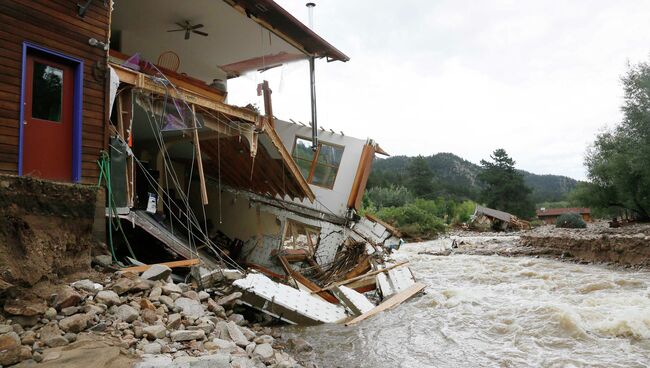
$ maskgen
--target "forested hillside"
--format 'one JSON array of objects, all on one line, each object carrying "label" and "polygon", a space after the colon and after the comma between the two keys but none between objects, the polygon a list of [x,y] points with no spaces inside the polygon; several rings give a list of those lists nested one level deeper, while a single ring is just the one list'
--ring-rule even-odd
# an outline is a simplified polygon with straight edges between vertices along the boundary
[{"label": "forested hillside", "polygon": [[[430,198],[443,196],[459,200],[469,199],[477,202],[482,188],[477,176],[482,169],[477,165],[451,153],[438,153],[424,158],[434,177]],[[525,184],[532,189],[531,199],[536,203],[563,201],[566,195],[575,188],[577,181],[568,177],[556,175],[539,175],[520,170],[524,177]],[[395,156],[385,159],[377,159],[373,164],[373,170],[368,183],[368,187],[387,187],[392,185],[405,186],[410,179],[407,168],[415,157]]]}]

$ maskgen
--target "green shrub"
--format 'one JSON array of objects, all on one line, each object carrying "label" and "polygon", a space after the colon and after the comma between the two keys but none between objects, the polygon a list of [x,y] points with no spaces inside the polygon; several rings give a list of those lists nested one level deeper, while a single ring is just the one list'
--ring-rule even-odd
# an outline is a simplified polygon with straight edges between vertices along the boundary
[{"label": "green shrub", "polygon": [[365,196],[368,202],[379,208],[386,207],[399,207],[405,205],[413,200],[413,196],[408,189],[402,186],[394,186],[392,185],[388,187],[374,187],[367,190]]},{"label": "green shrub", "polygon": [[566,213],[559,216],[556,221],[556,227],[563,228],[586,228],[587,226],[581,215],[574,213]]},{"label": "green shrub", "polygon": [[378,217],[398,227],[407,237],[416,238],[431,238],[446,230],[446,225],[443,220],[437,217],[431,212],[423,209],[427,203],[423,203],[418,201],[403,206],[397,207],[388,207],[382,208],[376,212]]}]

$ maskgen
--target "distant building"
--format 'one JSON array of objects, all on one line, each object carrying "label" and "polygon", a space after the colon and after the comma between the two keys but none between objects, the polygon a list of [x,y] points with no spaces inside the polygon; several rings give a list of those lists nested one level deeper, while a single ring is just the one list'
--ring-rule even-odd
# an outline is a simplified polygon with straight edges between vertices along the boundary
[{"label": "distant building", "polygon": [[581,215],[585,222],[591,222],[591,212],[590,208],[550,208],[548,209],[542,208],[538,210],[537,209],[536,214],[538,219],[543,221],[547,224],[554,224],[559,216],[563,214],[570,213],[575,213]]}]

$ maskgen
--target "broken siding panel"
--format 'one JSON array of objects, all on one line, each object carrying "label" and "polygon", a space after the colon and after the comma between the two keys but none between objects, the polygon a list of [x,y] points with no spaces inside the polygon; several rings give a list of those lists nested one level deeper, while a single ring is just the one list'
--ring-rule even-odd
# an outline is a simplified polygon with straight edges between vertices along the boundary
[{"label": "broken siding panel", "polygon": [[[84,61],[82,137],[82,183],[96,183],[100,171],[95,162],[99,157],[100,150],[104,148],[104,124],[106,113],[104,102],[105,98],[105,80],[102,73],[95,70],[95,64],[106,60],[106,52],[88,45],[88,39],[94,37],[104,42],[108,39],[109,19],[108,7],[104,7],[103,2],[94,2],[90,7],[86,17],[82,19],[77,16],[77,0],[39,0],[35,1],[19,0],[4,0],[0,4],[0,92],[0,125],[15,132],[0,131],[0,136],[6,138],[0,142],[0,173],[17,174],[18,168],[18,160],[19,100],[15,99],[21,94],[22,60],[22,45],[25,40]],[[100,79],[95,79],[94,75],[98,75]]]}]

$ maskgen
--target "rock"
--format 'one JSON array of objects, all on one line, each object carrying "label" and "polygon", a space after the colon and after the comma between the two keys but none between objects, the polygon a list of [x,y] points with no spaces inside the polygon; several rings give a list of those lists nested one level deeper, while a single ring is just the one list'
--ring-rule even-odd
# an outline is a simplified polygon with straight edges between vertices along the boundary
[{"label": "rock", "polygon": [[148,339],[150,340],[161,339],[165,338],[167,330],[165,326],[161,325],[151,325],[153,326],[148,326],[143,328],[143,333],[146,334]]},{"label": "rock", "polygon": [[265,343],[270,344],[272,345],[275,339],[272,336],[268,335],[262,335],[260,336],[255,338],[254,340],[257,344],[261,344]]},{"label": "rock", "polygon": [[71,343],[76,341],[77,339],[77,334],[68,332],[68,333],[65,334],[64,337],[67,341]]},{"label": "rock", "polygon": [[233,313],[228,318],[228,320],[234,322],[239,325],[242,325],[247,323],[247,322],[243,316],[244,315]]},{"label": "rock", "polygon": [[18,335],[14,332],[10,332],[0,336],[0,365],[4,366],[14,364],[20,361],[21,353],[21,341]]},{"label": "rock", "polygon": [[95,298],[95,299],[98,303],[102,303],[107,305],[108,306],[117,305],[121,303],[119,296],[113,291],[109,290],[104,290],[99,292],[98,292]]},{"label": "rock", "polygon": [[225,340],[219,338],[215,338],[211,341],[205,343],[206,348],[207,350],[207,344],[211,344],[208,346],[212,346],[216,349],[223,350],[221,351],[228,352],[233,352],[237,350],[237,346],[234,342]]},{"label": "rock", "polygon": [[263,343],[256,346],[253,352],[253,354],[258,356],[262,358],[262,360],[266,362],[270,360],[274,355],[274,351],[271,345],[267,343]]},{"label": "rock", "polygon": [[205,339],[205,331],[198,329],[200,330],[192,330],[194,331],[186,330],[180,330],[171,332],[170,336],[172,341],[176,342],[180,341],[201,340]]},{"label": "rock", "polygon": [[235,292],[223,297],[216,301],[217,303],[218,304],[222,306],[227,305],[231,305],[235,303],[237,299],[241,298],[242,294],[241,292]]},{"label": "rock", "polygon": [[154,264],[148,269],[142,273],[140,277],[145,280],[153,280],[151,281],[160,280],[166,280],[173,270],[167,266],[159,264]]},{"label": "rock", "polygon": [[171,329],[170,330],[179,328],[182,318],[180,314],[176,313],[177,314],[171,314],[168,316],[167,329]]},{"label": "rock", "polygon": [[73,306],[72,307],[68,307],[61,309],[61,313],[65,316],[70,316],[79,312],[79,307]]},{"label": "rock", "polygon": [[233,281],[244,278],[244,275],[238,270],[230,269],[226,269],[222,271],[224,277],[228,280]]},{"label": "rock", "polygon": [[154,286],[151,290],[150,294],[149,295],[149,299],[152,301],[158,301],[160,297],[162,294],[162,288],[158,286]]},{"label": "rock", "polygon": [[210,298],[210,294],[202,290],[198,292],[198,297],[201,302],[205,301]]},{"label": "rock", "polygon": [[112,257],[109,255],[100,255],[93,257],[93,262],[103,267],[108,267],[112,265]]},{"label": "rock", "polygon": [[45,318],[52,320],[56,318],[56,309],[49,307],[45,312]]},{"label": "rock", "polygon": [[201,324],[194,326],[188,326],[187,329],[190,330],[200,329],[204,331],[205,331],[206,335],[210,334],[215,328],[215,327],[213,324],[209,323],[201,323]]},{"label": "rock", "polygon": [[105,331],[107,327],[106,323],[102,322],[100,322],[89,328],[89,331],[96,332],[101,332]]},{"label": "rock", "polygon": [[36,333],[33,331],[26,331],[21,337],[21,343],[24,345],[33,345],[36,340]]},{"label": "rock", "polygon": [[63,331],[67,332],[71,332],[78,333],[86,329],[89,321],[89,317],[85,314],[77,314],[70,317],[65,318],[59,321],[59,326]]},{"label": "rock", "polygon": [[10,299],[5,302],[4,307],[4,311],[8,313],[13,315],[30,316],[35,316],[44,314],[48,308],[44,302],[40,301],[30,301],[15,299]]},{"label": "rock", "polygon": [[142,312],[142,320],[149,324],[153,324],[158,320],[158,316],[154,310],[147,309],[143,309]]},{"label": "rock", "polygon": [[154,286],[154,282],[149,280],[144,280],[140,278],[136,278],[138,279],[134,280],[134,284],[132,288],[131,287],[131,292],[141,292],[149,290]]},{"label": "rock", "polygon": [[182,296],[193,300],[200,301],[199,296],[198,298],[198,293],[193,290],[187,290],[189,291],[185,291],[180,295]]},{"label": "rock", "polygon": [[48,339],[44,340],[45,345],[52,348],[65,346],[69,344],[69,341],[63,336],[55,336],[57,337],[52,337]]},{"label": "rock", "polygon": [[154,311],[156,310],[156,308],[152,302],[147,299],[143,298],[144,299],[141,299],[139,303],[140,307],[142,310],[147,309]]},{"label": "rock", "polygon": [[18,324],[23,327],[30,327],[36,325],[39,321],[39,316],[12,316],[12,321]]},{"label": "rock", "polygon": [[239,346],[244,347],[249,343],[248,339],[245,336],[240,329],[238,325],[231,321],[227,323],[227,328],[230,338],[233,342]]},{"label": "rock", "polygon": [[181,309],[181,313],[186,316],[191,317],[196,319],[205,315],[205,310],[201,303],[197,300],[192,299],[184,297],[180,297],[174,301],[174,306]]},{"label": "rock", "polygon": [[54,309],[60,310],[67,307],[76,306],[82,299],[80,294],[75,291],[72,287],[65,285],[61,289],[57,294],[54,300],[53,305]]},{"label": "rock", "polygon": [[80,280],[73,283],[72,282],[72,287],[78,290],[80,290],[93,294],[95,294],[104,288],[101,284],[94,283],[93,281],[86,279],[83,280]]},{"label": "rock", "polygon": [[190,362],[190,368],[230,368],[230,355],[226,354],[214,354],[212,355],[207,355],[199,357],[197,360]]},{"label": "rock", "polygon": [[62,335],[62,332],[56,322],[52,322],[42,327],[39,331],[41,340],[45,341],[49,339],[54,337],[58,337]]},{"label": "rock", "polygon": [[159,297],[160,302],[164,304],[164,305],[171,310],[175,307],[174,301],[169,296],[163,295]]},{"label": "rock", "polygon": [[168,295],[175,293],[179,294],[183,292],[182,291],[181,288],[177,285],[173,283],[168,283],[162,286],[162,290],[163,294]]},{"label": "rock", "polygon": [[288,340],[288,346],[297,353],[308,352],[313,350],[313,348],[308,342],[303,339],[299,338],[293,338]]},{"label": "rock", "polygon": [[111,289],[116,292],[119,296],[129,291],[134,285],[134,281],[130,279],[123,277],[118,280],[112,285]]},{"label": "rock", "polygon": [[236,356],[238,357],[234,357],[231,361],[231,367],[234,368],[253,368],[255,367],[255,363],[247,357],[243,356]]},{"label": "rock", "polygon": [[138,311],[129,305],[125,304],[118,307],[116,315],[121,320],[129,323],[135,321],[139,316],[139,315]]},{"label": "rock", "polygon": [[228,326],[227,322],[223,321],[219,321],[216,325],[215,337],[222,338],[220,339],[227,340],[232,340],[228,331]]},{"label": "rock", "polygon": [[223,315],[225,318],[225,311],[224,307],[218,304],[212,298],[208,298],[207,300],[207,304],[208,310],[220,316]]},{"label": "rock", "polygon": [[162,347],[159,343],[153,342],[155,343],[151,343],[144,345],[142,349],[145,354],[160,354],[161,352]]}]

